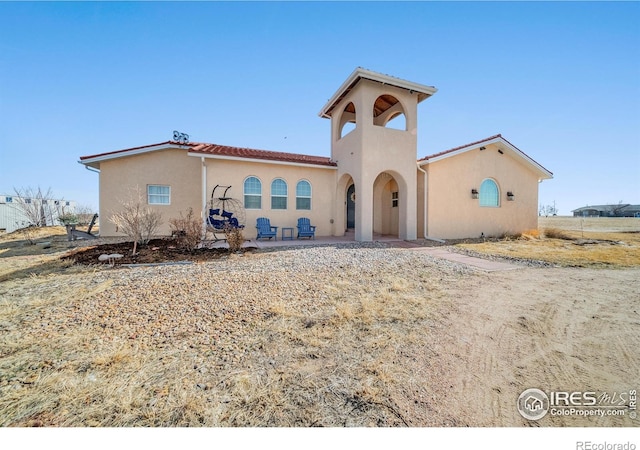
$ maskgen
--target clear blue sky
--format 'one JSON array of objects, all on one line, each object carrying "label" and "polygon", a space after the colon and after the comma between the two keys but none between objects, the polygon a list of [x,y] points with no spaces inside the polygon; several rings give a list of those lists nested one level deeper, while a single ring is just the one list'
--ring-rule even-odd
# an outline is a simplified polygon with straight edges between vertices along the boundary
[{"label": "clear blue sky", "polygon": [[98,176],[77,163],[80,156],[166,141],[175,129],[188,133],[193,141],[329,156],[329,121],[316,116],[322,106],[357,66],[439,88],[439,92],[419,105],[418,158],[499,133],[554,173],[554,179],[540,184],[540,203],[555,203],[563,215],[584,204],[640,203],[640,3],[471,2],[343,3],[306,2],[84,3],[0,3],[0,193],[12,193],[14,187],[49,186],[59,196],[98,208]]}]

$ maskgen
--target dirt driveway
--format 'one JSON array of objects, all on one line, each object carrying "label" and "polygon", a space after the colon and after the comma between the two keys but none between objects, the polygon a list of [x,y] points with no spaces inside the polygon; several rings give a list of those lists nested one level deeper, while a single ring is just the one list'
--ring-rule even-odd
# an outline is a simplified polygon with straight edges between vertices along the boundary
[{"label": "dirt driveway", "polygon": [[453,377],[445,402],[439,405],[464,423],[474,426],[640,426],[640,418],[633,420],[627,417],[546,416],[537,422],[531,422],[521,417],[516,408],[516,400],[524,388],[538,388],[544,391],[594,391],[598,393],[626,393],[640,386],[640,269],[608,270],[554,268],[550,269],[525,269],[493,273],[471,278],[450,294],[456,299],[447,330],[447,339],[441,342],[437,350]]}]

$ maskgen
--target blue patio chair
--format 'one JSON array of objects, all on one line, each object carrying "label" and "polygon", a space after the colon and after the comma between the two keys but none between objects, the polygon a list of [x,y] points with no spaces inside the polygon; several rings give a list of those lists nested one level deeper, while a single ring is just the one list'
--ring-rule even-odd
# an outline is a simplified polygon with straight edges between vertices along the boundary
[{"label": "blue patio chair", "polygon": [[267,218],[258,218],[256,227],[258,231],[256,239],[267,238],[271,239],[272,237],[277,241],[277,231],[278,227],[272,226],[270,224],[270,220]]},{"label": "blue patio chair", "polygon": [[297,224],[298,234],[298,238],[307,237],[311,239],[315,239],[315,232],[316,226],[312,226],[310,223],[310,219],[306,218],[299,218]]}]

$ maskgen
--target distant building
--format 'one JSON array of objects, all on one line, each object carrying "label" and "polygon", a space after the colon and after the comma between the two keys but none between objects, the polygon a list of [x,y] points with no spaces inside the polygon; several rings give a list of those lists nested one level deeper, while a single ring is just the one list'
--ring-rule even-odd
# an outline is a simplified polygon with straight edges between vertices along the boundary
[{"label": "distant building", "polygon": [[601,205],[585,206],[572,211],[575,217],[640,217],[640,205],[622,204],[617,204],[613,205]]},{"label": "distant building", "polygon": [[[0,233],[9,233],[21,228],[31,225],[42,225],[49,226],[58,225],[58,217],[64,213],[75,213],[76,202],[59,199],[51,199],[45,200],[19,197],[15,195],[0,195]],[[41,223],[37,224],[24,213],[29,209],[38,211]]]}]

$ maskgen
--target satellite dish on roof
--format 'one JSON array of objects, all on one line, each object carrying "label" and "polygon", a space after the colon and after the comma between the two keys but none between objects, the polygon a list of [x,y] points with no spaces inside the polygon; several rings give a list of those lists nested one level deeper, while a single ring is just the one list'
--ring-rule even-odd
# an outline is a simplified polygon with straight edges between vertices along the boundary
[{"label": "satellite dish on roof", "polygon": [[189,143],[189,135],[185,133],[182,133],[178,131],[174,131],[173,134],[173,140],[181,144],[185,144]]}]

